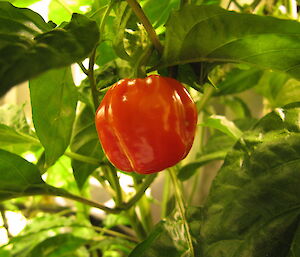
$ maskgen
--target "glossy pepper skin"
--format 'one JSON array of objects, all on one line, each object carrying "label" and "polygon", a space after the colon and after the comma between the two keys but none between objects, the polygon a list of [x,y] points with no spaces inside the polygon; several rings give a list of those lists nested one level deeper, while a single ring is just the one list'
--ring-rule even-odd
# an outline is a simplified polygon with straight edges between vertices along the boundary
[{"label": "glossy pepper skin", "polygon": [[121,80],[115,84],[108,90],[101,103],[96,113],[95,122],[99,138],[105,153],[112,164],[119,169],[125,171],[134,171],[143,174],[147,174],[157,172],[174,165],[186,157],[192,146],[196,129],[197,117],[197,113],[195,105],[189,94],[182,84],[173,78],[163,77],[155,74],[143,79],[125,79]]}]

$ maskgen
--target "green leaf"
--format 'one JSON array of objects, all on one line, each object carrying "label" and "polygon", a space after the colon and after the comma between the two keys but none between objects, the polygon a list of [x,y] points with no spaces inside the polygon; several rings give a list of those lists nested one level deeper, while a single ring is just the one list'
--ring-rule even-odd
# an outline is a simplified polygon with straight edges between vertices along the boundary
[{"label": "green leaf", "polygon": [[69,68],[64,68],[62,69],[52,70],[31,81],[30,82],[30,93],[31,99],[33,120],[37,135],[45,149],[46,165],[51,166],[64,153],[69,144],[71,136],[73,123],[75,118],[75,112],[77,100],[77,91],[73,83],[71,72]]},{"label": "green leaf", "polygon": [[241,98],[235,96],[233,97],[226,97],[224,100],[224,105],[225,103],[226,107],[229,107],[231,111],[234,115],[236,119],[243,119],[247,118],[251,120],[251,115],[252,117],[251,111],[247,105]]},{"label": "green leaf", "polygon": [[8,105],[4,105],[0,107],[0,148],[14,153],[21,154],[28,151],[32,151],[34,152],[39,149],[41,145],[35,134],[30,127],[27,120],[25,116],[24,109],[23,111],[24,106]]},{"label": "green leaf", "polygon": [[76,252],[77,249],[83,246],[88,242],[84,239],[79,237],[76,237],[71,234],[60,234],[62,235],[58,235],[48,238],[34,247],[34,249],[25,257],[47,257],[70,256],[79,257],[79,256]]},{"label": "green leaf", "polygon": [[146,15],[149,19],[152,25],[156,28],[157,28],[165,24],[169,16],[171,11],[178,8],[180,5],[180,1],[178,0],[163,0],[165,1],[157,0],[144,0],[140,3]]},{"label": "green leaf", "polygon": [[[148,49],[150,45],[149,37],[145,35],[145,31],[143,27],[139,24],[136,15],[132,11],[129,5],[125,2],[121,2],[116,10],[115,29],[115,35],[112,42],[112,45],[115,52],[119,57],[129,62],[132,69],[136,68],[135,66],[139,63],[140,59],[143,55]],[[151,57],[156,57],[153,53]]]},{"label": "green leaf", "polygon": [[0,124],[0,148],[3,149],[16,153],[19,152],[19,153],[36,149],[40,148],[41,146],[40,142],[34,137],[16,130],[3,124]]},{"label": "green leaf", "polygon": [[241,137],[242,133],[238,127],[232,122],[228,120],[225,116],[215,115],[213,115],[209,117],[201,124],[199,125],[206,126],[217,129],[221,131],[231,137],[235,139],[237,139]]},{"label": "green leaf", "polygon": [[[98,137],[95,126],[94,118],[95,120],[94,111],[88,106],[84,106],[79,114],[76,119],[74,126],[73,136],[70,147],[73,152],[98,159],[100,163],[104,156]],[[99,165],[87,163],[75,160],[72,160],[73,173],[78,186],[81,189],[88,178]]]},{"label": "green leaf", "polygon": [[35,3],[41,1],[39,0],[25,0],[27,1],[21,0],[7,0],[5,1],[9,2],[18,7],[27,7]]},{"label": "green leaf", "polygon": [[100,249],[103,256],[112,257],[127,257],[130,252],[131,252],[133,247],[135,246],[132,242],[125,240],[121,238],[113,237],[105,237],[105,238],[94,243],[92,246],[93,249]]},{"label": "green leaf", "polygon": [[26,117],[24,110],[24,105],[22,106],[10,104],[7,104],[0,106],[0,124],[3,124],[8,126],[18,131],[29,134],[32,133],[31,129]]},{"label": "green leaf", "polygon": [[[148,236],[146,240],[137,245],[135,249],[130,253],[129,257],[158,257],[156,256],[164,257],[185,257],[189,256],[189,249],[186,240],[186,235],[179,213],[175,213],[166,219],[161,221],[156,225]],[[198,241],[200,228],[199,221],[201,217],[202,209],[200,208],[194,208],[188,207],[186,213],[187,218],[190,228],[190,232],[193,238],[193,243],[196,243]],[[194,256],[198,256],[199,250],[197,245],[193,245],[196,251]]]},{"label": "green leaf", "polygon": [[197,169],[206,164],[212,161],[217,160],[222,160],[224,159],[226,155],[226,151],[218,151],[220,152],[215,152],[210,154],[202,155],[198,158],[197,157],[197,161],[193,162],[190,163],[184,166],[179,170],[178,177],[181,181],[184,181],[190,178],[197,170]]},{"label": "green leaf", "polygon": [[99,35],[97,24],[81,14],[73,14],[71,21],[60,28],[54,28],[48,24],[36,13],[28,9],[17,8],[7,2],[0,2],[0,96],[4,95],[12,86],[36,76],[45,71],[51,69],[70,65],[87,57],[98,41]]},{"label": "green leaf", "polygon": [[119,225],[130,225],[130,220],[129,222],[128,216],[122,214],[122,213],[120,214],[109,214],[105,217],[104,222],[104,226],[107,228],[112,228]]},{"label": "green leaf", "polygon": [[300,101],[300,81],[290,78],[287,74],[275,72],[265,72],[260,82],[256,88],[256,92],[257,92],[267,98],[269,104],[271,108],[281,107],[288,104],[293,102]]},{"label": "green leaf", "polygon": [[23,196],[40,194],[48,192],[47,190],[47,186],[42,179],[39,171],[36,166],[28,162],[19,156],[15,154],[0,149],[0,201]]},{"label": "green leaf", "polygon": [[166,38],[162,64],[169,66],[178,64],[195,62],[224,63],[244,63],[253,65],[259,68],[283,71],[296,78],[300,78],[300,67],[299,63],[300,55],[300,37],[299,33],[300,25],[297,21],[283,20],[274,18],[242,13],[243,14],[227,11],[216,6],[207,5],[197,6],[189,5],[176,12],[174,12],[166,25]]},{"label": "green leaf", "polygon": [[257,85],[258,82],[263,73],[261,70],[253,69],[241,70],[236,68],[236,69],[231,70],[226,76],[224,80],[219,83],[216,84],[218,90],[217,90],[215,95],[226,95],[230,94],[239,93],[251,88]]},{"label": "green leaf", "polygon": [[56,1],[58,0],[51,0],[51,1],[48,8],[49,14],[48,13],[49,20],[53,20],[56,23],[61,23],[65,21],[70,19],[72,13],[81,13],[83,14],[89,11],[90,11],[93,0],[71,0],[73,1],[62,0]]},{"label": "green leaf", "polygon": [[[176,248],[182,248],[181,244],[175,245],[181,239],[182,233],[177,234],[178,237],[172,238],[168,232],[168,228],[170,228],[164,221],[160,221],[154,228],[152,232],[149,235],[146,240],[141,243],[132,251],[128,257],[155,257],[159,256],[164,257],[170,256],[175,257],[180,257],[184,251],[183,249],[179,250]],[[173,224],[174,227],[170,230],[177,231],[177,226]]]},{"label": "green leaf", "polygon": [[300,103],[295,103],[273,112],[261,119],[253,129],[245,133],[226,158],[224,164],[213,183],[209,196],[203,208],[200,235],[201,249],[200,256],[211,257],[258,257],[265,256],[288,257],[288,253],[294,248],[293,242],[297,241],[300,217],[299,200],[300,191],[299,187],[300,153],[300,125],[299,121]]}]

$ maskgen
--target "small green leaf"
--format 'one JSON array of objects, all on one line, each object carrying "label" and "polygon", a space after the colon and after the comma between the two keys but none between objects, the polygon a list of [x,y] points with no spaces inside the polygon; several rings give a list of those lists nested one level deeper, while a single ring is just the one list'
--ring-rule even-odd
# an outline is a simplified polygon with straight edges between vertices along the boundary
[{"label": "small green leaf", "polygon": [[296,21],[286,20],[282,20],[270,17],[228,11],[216,6],[208,5],[195,6],[193,5],[188,5],[172,14],[166,25],[166,38],[162,64],[166,66],[171,66],[184,63],[201,62],[218,64],[219,63],[246,63],[261,69],[271,69],[285,72],[298,79],[300,78],[300,67],[299,63],[300,55],[300,34],[299,36],[300,24]]},{"label": "small green leaf", "polygon": [[7,104],[0,106],[0,124],[3,124],[8,126],[16,130],[17,131],[22,132],[28,134],[32,133],[31,129],[26,117],[24,110],[24,106],[15,105],[11,104]]},{"label": "small green leaf", "polygon": [[70,256],[79,257],[79,255],[75,253],[77,249],[83,246],[87,243],[87,240],[79,237],[75,237],[74,235],[70,234],[60,234],[62,235],[58,235],[48,238],[34,247],[33,250],[25,257],[49,257],[66,256]]},{"label": "small green leaf", "polygon": [[28,162],[19,156],[15,154],[0,149],[0,201],[13,198],[29,195],[42,194],[47,192],[47,186],[42,179],[39,171],[36,166]]},{"label": "small green leaf", "polygon": [[99,39],[99,33],[97,24],[81,14],[73,14],[71,21],[63,26],[58,28],[54,28],[43,20],[41,16],[31,10],[22,8],[17,8],[7,2],[0,1],[0,6],[0,96],[6,93],[12,87],[17,84],[40,74],[41,73],[50,69],[66,66],[83,59],[92,51]]},{"label": "small green leaf", "polygon": [[112,228],[119,225],[130,225],[130,222],[127,216],[122,214],[109,214],[105,217],[104,222],[105,227],[110,228]]},{"label": "small green leaf", "polygon": [[293,102],[300,101],[300,83],[298,80],[291,78],[287,74],[275,72],[265,72],[262,78],[256,88],[257,92],[267,98],[268,101],[271,108],[281,107],[288,104]]},{"label": "small green leaf", "polygon": [[242,133],[238,127],[232,122],[228,120],[225,116],[215,115],[213,115],[208,118],[201,124],[199,125],[206,126],[216,129],[217,129],[221,131],[231,137],[235,139],[239,139],[241,137]]},{"label": "small green leaf", "polygon": [[216,85],[218,90],[217,90],[215,95],[226,95],[230,94],[239,93],[256,86],[263,73],[263,71],[256,69],[251,68],[246,70],[241,70],[236,68],[236,69],[231,70],[228,74],[227,73],[225,79]]},{"label": "small green leaf", "polygon": [[154,257],[158,256],[165,257],[170,256],[175,257],[179,257],[181,256],[179,251],[174,246],[174,242],[168,233],[165,233],[165,222],[161,221],[155,226],[155,227],[146,240],[141,243],[132,251],[128,257]]},{"label": "small green leaf", "polygon": [[[84,106],[81,110],[76,119],[74,126],[73,136],[70,147],[73,152],[98,159],[100,163],[104,156],[98,137],[95,126],[95,120],[94,111],[88,106]],[[78,186],[81,189],[88,178],[99,165],[95,164],[87,163],[76,160],[72,160],[73,173]]]},{"label": "small green leaf", "polygon": [[35,149],[42,147],[41,146],[40,142],[34,137],[16,130],[3,124],[0,124],[0,148],[14,152],[23,152]]},{"label": "small green leaf", "polygon": [[30,82],[30,93],[31,99],[33,120],[37,135],[45,149],[46,165],[51,166],[64,153],[69,144],[71,136],[72,128],[75,117],[75,112],[77,100],[77,91],[73,83],[71,72],[69,68],[62,68],[64,69],[52,70],[31,81]]},{"label": "small green leaf", "polygon": [[222,160],[224,159],[226,155],[226,151],[218,151],[220,152],[216,152],[209,154],[203,155],[198,158],[197,157],[197,161],[190,163],[184,166],[179,170],[178,177],[181,181],[184,181],[190,178],[197,170],[197,169],[206,164],[212,161],[217,160]]}]

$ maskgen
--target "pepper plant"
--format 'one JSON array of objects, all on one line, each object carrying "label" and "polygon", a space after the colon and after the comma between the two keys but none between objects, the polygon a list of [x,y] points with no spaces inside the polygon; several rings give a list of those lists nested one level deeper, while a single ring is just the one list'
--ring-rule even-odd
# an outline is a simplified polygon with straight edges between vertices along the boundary
[{"label": "pepper plant", "polygon": [[[24,115],[23,106],[2,105],[0,111],[0,212],[9,240],[0,247],[0,257],[74,256],[81,257],[115,256],[144,257],[170,256],[201,257],[300,257],[300,82],[300,28],[296,1],[232,0],[56,0],[44,1],[0,0],[0,96],[4,96],[13,87],[18,88],[19,83],[28,81],[32,113],[29,117]],[[175,165],[159,172],[127,172],[119,169],[110,163],[99,142],[95,124],[95,112],[104,97],[119,80],[142,78],[152,75],[175,79],[183,85],[196,104],[198,120],[193,146],[187,157]],[[7,214],[11,211],[20,212],[27,218],[27,226],[17,235],[12,235]],[[144,104],[154,108],[163,99],[159,90],[156,95],[146,89],[142,97]],[[176,108],[164,108],[155,116],[138,116],[150,126],[155,126],[155,117],[169,117]],[[48,14],[47,19],[29,8],[39,2],[44,4]],[[141,144],[142,150],[138,156],[147,160],[152,153]],[[115,119],[129,125],[132,120],[127,112],[125,121],[123,116]],[[132,128],[132,144],[139,135],[138,128]],[[176,131],[175,122],[164,126],[173,126],[167,131]],[[78,84],[74,82],[79,72],[82,78]],[[172,142],[174,152],[179,145]],[[210,187],[208,196],[203,188]],[[163,157],[160,167],[166,167]],[[93,185],[96,181],[99,185],[95,191]],[[132,117],[136,107],[131,106]],[[211,186],[208,178],[214,178]],[[115,128],[107,126],[108,131]]]}]

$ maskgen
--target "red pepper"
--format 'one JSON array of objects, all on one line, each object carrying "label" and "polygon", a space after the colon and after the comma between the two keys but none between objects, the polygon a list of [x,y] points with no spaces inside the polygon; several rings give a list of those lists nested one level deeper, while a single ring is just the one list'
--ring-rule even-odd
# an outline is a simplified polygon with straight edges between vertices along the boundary
[{"label": "red pepper", "polygon": [[182,84],[173,78],[163,77],[155,74],[143,79],[125,79],[121,80],[115,84],[108,90],[99,107],[96,113],[95,122],[99,138],[105,153],[112,164],[119,169],[123,171],[134,171],[143,174],[147,174],[157,172],[172,166],[184,159],[189,152],[193,142],[196,128],[197,118],[197,113],[195,105],[189,94]]}]

